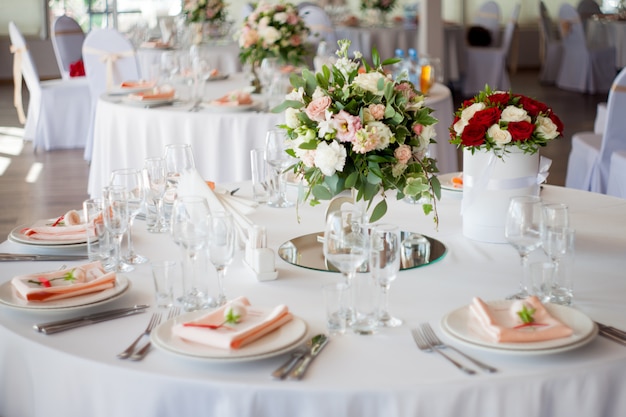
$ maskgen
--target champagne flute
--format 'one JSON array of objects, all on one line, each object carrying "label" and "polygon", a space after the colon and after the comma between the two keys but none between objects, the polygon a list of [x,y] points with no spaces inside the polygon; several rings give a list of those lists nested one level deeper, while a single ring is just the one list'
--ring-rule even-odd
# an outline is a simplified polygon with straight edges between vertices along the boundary
[{"label": "champagne flute", "polygon": [[231,214],[226,212],[218,212],[208,216],[207,220],[208,224],[208,250],[210,259],[217,271],[218,277],[218,285],[219,293],[216,302],[217,306],[221,306],[227,303],[227,298],[224,291],[224,279],[227,267],[233,259],[235,247],[235,237],[234,222]]},{"label": "champagne flute", "polygon": [[169,144],[165,146],[164,158],[166,165],[166,178],[167,176],[166,188],[163,200],[164,210],[164,227],[169,229],[169,220],[171,216],[172,205],[176,197],[178,182],[182,174],[195,168],[194,158],[192,148],[190,144]]},{"label": "champagne flute", "polygon": [[112,270],[116,272],[125,272],[132,271],[134,268],[130,265],[123,263],[121,255],[121,243],[123,236],[127,230],[129,219],[128,202],[126,194],[127,192],[125,188],[121,186],[108,186],[103,189],[104,209],[104,215],[103,215],[105,226],[113,240],[113,261]]},{"label": "champagne flute", "polygon": [[143,184],[141,171],[136,169],[120,169],[112,172],[111,177],[111,185],[119,185],[125,187],[128,206],[129,219],[127,231],[127,238],[128,244],[127,253],[123,260],[130,264],[141,264],[147,262],[147,258],[141,255],[137,254],[134,250],[132,235],[132,229],[136,216],[141,212],[145,199],[145,190]]},{"label": "champagne flute", "polygon": [[381,298],[378,315],[378,325],[385,327],[397,327],[402,324],[402,320],[394,317],[388,312],[388,294],[391,282],[395,280],[399,271],[401,262],[401,253],[400,249],[401,243],[400,231],[398,226],[389,224],[377,224],[371,230],[370,236],[369,269],[372,277],[381,289]]},{"label": "champagne flute", "polygon": [[206,219],[210,212],[206,199],[200,196],[183,196],[176,199],[172,208],[171,227],[171,235],[175,243],[181,247],[185,261],[183,277],[183,294],[180,300],[185,311],[193,311],[208,307],[208,287],[201,284],[197,270],[197,262],[201,254],[206,250],[208,238],[208,229]]},{"label": "champagne flute", "polygon": [[570,228],[568,205],[560,203],[549,203],[542,206],[543,215],[542,240],[542,246],[545,253],[550,259],[554,266],[552,281],[549,289],[550,301],[563,304],[570,304],[572,299],[571,288],[563,270],[562,259],[567,256],[572,256],[574,248],[574,230]]},{"label": "champagne flute", "polygon": [[266,136],[265,159],[268,164],[272,167],[276,174],[277,178],[277,185],[274,191],[274,195],[267,204],[272,207],[279,208],[291,207],[295,204],[287,200],[286,195],[285,178],[284,171],[290,166],[295,163],[295,158],[287,153],[288,145],[286,133],[284,130],[277,129],[268,131]]},{"label": "champagne flute", "polygon": [[147,206],[147,218],[149,218],[149,206],[154,206],[155,214],[155,219],[153,224],[148,224],[148,232],[159,233],[166,231],[163,219],[163,199],[166,187],[166,168],[165,159],[160,157],[153,157],[144,159],[144,167],[143,171],[144,177],[144,184],[146,191],[146,202],[152,203]]},{"label": "champagne flute", "polygon": [[542,214],[541,199],[537,196],[519,196],[511,198],[507,214],[505,226],[505,238],[519,253],[522,269],[522,279],[520,282],[520,291],[506,298],[509,299],[522,299],[528,297],[527,287],[529,280],[529,274],[528,257],[529,253],[541,246]]}]

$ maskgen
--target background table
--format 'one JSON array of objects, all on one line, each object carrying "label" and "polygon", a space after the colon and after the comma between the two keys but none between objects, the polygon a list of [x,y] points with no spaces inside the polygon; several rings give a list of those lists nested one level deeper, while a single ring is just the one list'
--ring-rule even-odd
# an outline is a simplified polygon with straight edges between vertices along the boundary
[{"label": "background table", "polygon": [[[251,179],[249,151],[254,148],[264,148],[266,132],[284,122],[284,115],[264,112],[219,112],[204,110],[197,112],[189,112],[190,104],[174,107],[147,108],[130,106],[119,102],[121,97],[104,96],[99,99],[96,112],[93,150],[89,178],[88,191],[91,196],[99,196],[103,186],[107,185],[112,170],[126,168],[141,168],[146,157],[162,155],[166,144],[173,143],[190,143],[194,151],[196,166],[204,179],[221,182],[230,182]],[[434,86],[425,104],[434,109],[433,116],[439,119],[436,129],[438,142],[430,147],[431,156],[438,159],[438,167],[441,172],[455,172],[458,168],[456,147],[448,143],[448,129],[453,119],[453,104],[451,92],[447,87],[438,84]],[[230,91],[245,87],[248,83],[242,73],[231,75],[228,80],[207,83],[205,97],[214,99]]]},{"label": "background table", "polygon": [[[31,324],[75,315],[79,313],[36,314],[0,307],[0,415],[5,417],[56,416],[70,417],[131,416],[136,417],[213,415],[247,417],[350,417],[493,416],[522,417],[587,416],[620,417],[626,414],[626,360],[626,348],[601,337],[576,350],[552,355],[520,356],[464,347],[464,351],[500,369],[498,373],[467,376],[436,355],[418,351],[408,330],[422,322],[430,322],[441,336],[439,324],[444,315],[469,303],[473,295],[488,300],[501,299],[516,289],[520,272],[518,255],[511,246],[469,241],[461,235],[460,201],[445,195],[438,205],[441,221],[438,232],[429,217],[422,216],[419,207],[391,200],[386,220],[400,225],[406,230],[422,232],[441,241],[449,248],[446,257],[431,266],[401,272],[390,288],[390,312],[406,321],[401,328],[382,329],[374,336],[345,335],[333,338],[302,381],[273,381],[268,374],[285,360],[288,355],[245,363],[209,363],[154,350],[141,362],[118,361],[114,355],[125,348],[149,322],[148,313],[48,336],[34,332]],[[563,202],[570,205],[572,222],[576,230],[575,307],[600,322],[626,329],[625,282],[623,272],[626,268],[626,200],[546,185],[542,194],[543,200]],[[297,268],[277,258],[278,280],[259,283],[238,257],[226,272],[226,290],[228,297],[248,296],[253,304],[269,306],[285,302],[293,313],[308,322],[310,335],[325,330],[321,285],[339,281],[339,274]],[[299,208],[300,223],[295,209],[260,208],[249,218],[267,227],[269,246],[274,249],[290,238],[322,230],[324,205],[312,208],[307,205]],[[146,234],[143,222],[137,222],[135,237],[136,251],[153,259],[178,258],[180,253],[167,235]],[[91,310],[101,310],[152,301],[152,284],[148,265],[142,265],[126,276],[132,281],[132,290],[118,301]],[[58,268],[59,262],[3,263],[0,282],[6,282],[14,275]],[[29,249],[6,241],[0,245],[1,252]],[[240,195],[250,195],[249,183],[241,184]],[[214,291],[216,287],[214,273],[207,274]],[[445,335],[444,340],[460,346]]]}]

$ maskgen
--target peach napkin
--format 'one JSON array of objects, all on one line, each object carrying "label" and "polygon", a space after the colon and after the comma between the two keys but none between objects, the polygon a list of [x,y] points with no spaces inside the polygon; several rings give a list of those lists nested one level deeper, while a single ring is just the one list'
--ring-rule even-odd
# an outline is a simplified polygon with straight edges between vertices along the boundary
[{"label": "peach napkin", "polygon": [[[185,340],[223,349],[237,349],[258,339],[280,327],[292,319],[292,315],[288,310],[287,306],[281,305],[271,308],[265,308],[251,307],[250,303],[246,297],[240,297],[217,309],[195,320],[184,323],[179,323],[173,326],[172,331],[175,335]],[[218,328],[210,328],[201,326],[220,326],[224,321],[224,313],[231,303],[238,303],[247,307],[247,315],[237,324],[227,324]]]},{"label": "peach napkin", "polygon": [[[573,330],[552,316],[536,296],[532,296],[522,300],[516,300],[509,306],[500,308],[488,305],[478,297],[474,298],[470,308],[471,325],[493,342],[506,343],[519,343],[544,341],[571,336]],[[535,309],[533,316],[535,325],[526,327],[516,312],[522,310],[524,304],[529,309]]]},{"label": "peach napkin", "polygon": [[86,225],[82,221],[79,214],[74,210],[70,210],[66,214],[50,225],[34,225],[28,228],[21,229],[20,233],[32,239],[44,241],[56,241],[61,243],[65,241],[75,241],[83,239],[86,241]]},{"label": "peach napkin", "polygon": [[243,91],[237,90],[229,93],[217,99],[210,102],[215,105],[226,106],[230,106],[249,105],[254,104],[250,93]]},{"label": "peach napkin", "polygon": [[127,88],[133,88],[131,89],[139,88],[143,88],[150,89],[154,88],[155,83],[151,81],[141,80],[136,81],[132,80],[133,81],[126,81],[122,82],[120,86],[122,89]]},{"label": "peach napkin", "polygon": [[156,88],[146,91],[134,93],[128,95],[129,99],[134,100],[140,101],[155,100],[162,100],[173,99],[175,95],[175,90],[170,87],[164,87],[160,88]]},{"label": "peach napkin", "polygon": [[17,291],[19,295],[28,301],[42,302],[63,299],[100,291],[114,287],[116,278],[115,272],[107,272],[99,261],[97,261],[80,266],[59,271],[50,272],[17,276],[12,279],[12,285]]}]

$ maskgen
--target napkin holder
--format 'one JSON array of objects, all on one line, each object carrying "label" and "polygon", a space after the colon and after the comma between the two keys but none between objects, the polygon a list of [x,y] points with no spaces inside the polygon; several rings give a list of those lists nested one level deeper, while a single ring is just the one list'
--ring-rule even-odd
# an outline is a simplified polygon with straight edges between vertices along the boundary
[{"label": "napkin holder", "polygon": [[274,280],[278,277],[278,272],[275,268],[275,255],[273,250],[266,247],[266,233],[264,227],[252,224],[248,230],[248,238],[245,249],[244,263],[253,271],[258,281],[269,281]]}]

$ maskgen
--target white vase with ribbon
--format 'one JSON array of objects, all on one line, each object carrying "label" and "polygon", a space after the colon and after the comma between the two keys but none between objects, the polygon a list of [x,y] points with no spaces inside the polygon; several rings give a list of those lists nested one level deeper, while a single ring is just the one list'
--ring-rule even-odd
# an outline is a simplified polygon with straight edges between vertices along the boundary
[{"label": "white vase with ribbon", "polygon": [[547,176],[551,160],[547,158],[540,157],[538,153],[528,154],[517,148],[512,148],[500,158],[493,151],[475,150],[473,154],[469,149],[463,149],[463,195],[462,204],[463,236],[473,240],[492,243],[506,243],[504,231],[507,212],[510,198],[514,196],[525,195],[539,195],[539,184],[543,182]]}]

